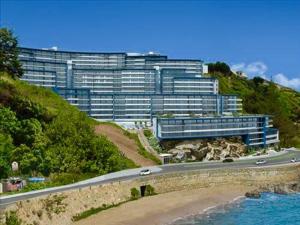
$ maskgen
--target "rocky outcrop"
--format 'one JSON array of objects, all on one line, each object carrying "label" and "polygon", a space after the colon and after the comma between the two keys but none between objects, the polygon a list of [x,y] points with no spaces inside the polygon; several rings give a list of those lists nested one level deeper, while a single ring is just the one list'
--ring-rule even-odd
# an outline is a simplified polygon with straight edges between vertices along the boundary
[{"label": "rocky outcrop", "polygon": [[256,190],[248,192],[245,193],[245,197],[250,198],[255,198],[256,199],[261,197],[260,191]]},{"label": "rocky outcrop", "polygon": [[174,157],[180,160],[187,159],[185,158],[190,158],[192,157],[191,152],[191,150],[189,149],[179,148],[181,149],[174,148],[176,149],[172,149],[167,152],[173,155],[173,157]]},{"label": "rocky outcrop", "polygon": [[210,149],[206,146],[198,149],[196,149],[192,150],[192,155],[195,156],[196,159],[198,160],[202,160],[206,157],[209,152],[210,154],[211,149]]},{"label": "rocky outcrop", "polygon": [[259,188],[245,193],[245,197],[250,198],[260,198],[262,192],[272,192],[272,193],[284,195],[294,193],[299,193],[300,191],[300,182],[292,182],[294,183],[289,183],[273,184],[259,187]]},{"label": "rocky outcrop", "polygon": [[267,186],[260,189],[260,191],[265,192],[273,192],[277,194],[284,194],[295,193],[300,192],[300,183],[298,182],[294,182],[296,183],[282,183],[280,184]]},{"label": "rocky outcrop", "polygon": [[174,148],[167,152],[171,153],[176,159],[177,155],[185,155],[184,159],[190,159],[194,158],[199,161],[222,160],[229,157],[232,158],[238,158],[245,155],[246,151],[245,145],[239,139],[233,140],[219,139],[214,140],[202,140],[185,142],[177,144]]}]

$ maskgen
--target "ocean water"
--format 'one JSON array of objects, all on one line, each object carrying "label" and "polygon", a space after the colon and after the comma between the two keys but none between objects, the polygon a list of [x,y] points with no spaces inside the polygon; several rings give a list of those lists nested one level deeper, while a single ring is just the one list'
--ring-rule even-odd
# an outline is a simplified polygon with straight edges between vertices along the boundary
[{"label": "ocean water", "polygon": [[261,199],[248,199],[238,200],[237,202],[211,210],[203,215],[196,215],[175,221],[172,225],[300,225],[300,194],[296,194],[282,195],[270,193],[263,193]]}]

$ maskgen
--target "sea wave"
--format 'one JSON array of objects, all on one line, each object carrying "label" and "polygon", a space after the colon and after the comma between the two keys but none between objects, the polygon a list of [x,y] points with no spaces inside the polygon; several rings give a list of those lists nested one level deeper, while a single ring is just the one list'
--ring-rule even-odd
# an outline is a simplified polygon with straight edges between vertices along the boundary
[{"label": "sea wave", "polygon": [[190,214],[183,217],[179,217],[170,222],[170,223],[164,225],[194,225],[199,219],[200,218],[209,218],[211,214],[216,213],[226,213],[230,208],[234,207],[238,207],[238,205],[246,198],[243,196],[239,196],[224,204],[212,206],[206,208],[195,214]]},{"label": "sea wave", "polygon": [[259,224],[268,225],[289,225],[291,224],[300,225],[300,194],[281,195],[272,193],[262,193],[262,197],[258,199],[238,198],[227,204],[215,207],[210,207],[196,215],[179,218],[171,223],[173,225],[221,225],[255,225]]}]

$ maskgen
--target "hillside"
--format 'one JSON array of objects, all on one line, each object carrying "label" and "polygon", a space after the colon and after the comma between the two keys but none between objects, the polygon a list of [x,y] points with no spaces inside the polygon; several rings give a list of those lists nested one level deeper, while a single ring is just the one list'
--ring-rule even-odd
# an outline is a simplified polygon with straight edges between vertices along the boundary
[{"label": "hillside", "polygon": [[[75,107],[70,105],[58,95],[48,89],[30,85],[17,79],[13,79],[6,73],[0,72],[0,141],[0,178],[4,178],[10,175],[37,175],[50,176],[59,183],[66,183],[92,176],[103,174],[128,168],[136,167],[135,163],[127,158],[119,152],[118,148],[105,136],[100,133],[95,134],[94,128],[97,123]],[[19,172],[11,172],[11,162],[15,161],[19,163]]]},{"label": "hillside", "polygon": [[280,86],[258,77],[251,79],[245,79],[229,73],[216,72],[214,71],[211,75],[219,80],[220,94],[238,94],[243,100],[243,113],[249,113],[268,114],[273,116],[273,126],[279,128],[280,131],[281,147],[287,147],[291,146],[300,147],[300,93],[291,89]]},{"label": "hillside", "polygon": [[[132,160],[137,164],[143,166],[149,166],[157,164],[160,162],[158,159],[154,159],[154,156],[151,156],[149,152],[148,155],[146,150],[140,150],[140,146],[136,143],[135,139],[131,138],[130,137],[135,134],[131,134],[131,136],[123,134],[127,131],[125,131],[120,128],[116,126],[112,126],[108,123],[101,123],[103,124],[96,125],[95,129],[97,134],[101,134],[106,135],[109,140],[113,142],[126,157]],[[147,155],[143,156],[140,151],[144,151]]]}]

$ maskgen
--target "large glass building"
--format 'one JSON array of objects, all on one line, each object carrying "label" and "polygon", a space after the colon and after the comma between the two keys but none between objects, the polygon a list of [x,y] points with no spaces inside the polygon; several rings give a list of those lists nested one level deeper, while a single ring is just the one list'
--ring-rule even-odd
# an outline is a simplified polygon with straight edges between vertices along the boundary
[{"label": "large glass building", "polygon": [[170,59],[166,56],[151,52],[147,54],[127,53],[100,53],[59,51],[52,49],[42,49],[20,48],[19,57],[25,71],[22,79],[36,85],[51,88],[64,98],[70,103],[94,118],[101,121],[111,121],[128,124],[138,122],[143,122],[151,124],[154,119],[157,126],[162,120],[155,120],[162,115],[170,115],[174,117],[187,118],[193,116],[201,117],[233,115],[242,112],[242,100],[235,95],[219,95],[218,90],[218,79],[203,77],[204,63],[200,60]]},{"label": "large glass building", "polygon": [[164,118],[160,117],[153,119],[153,130],[157,138],[161,140],[166,140],[200,138],[198,137],[205,138],[226,137],[233,136],[241,136],[244,142],[249,146],[264,146],[277,144],[279,141],[279,134],[277,129],[272,128],[272,121],[268,116],[262,115],[242,115],[240,116],[225,116],[203,117]]}]

